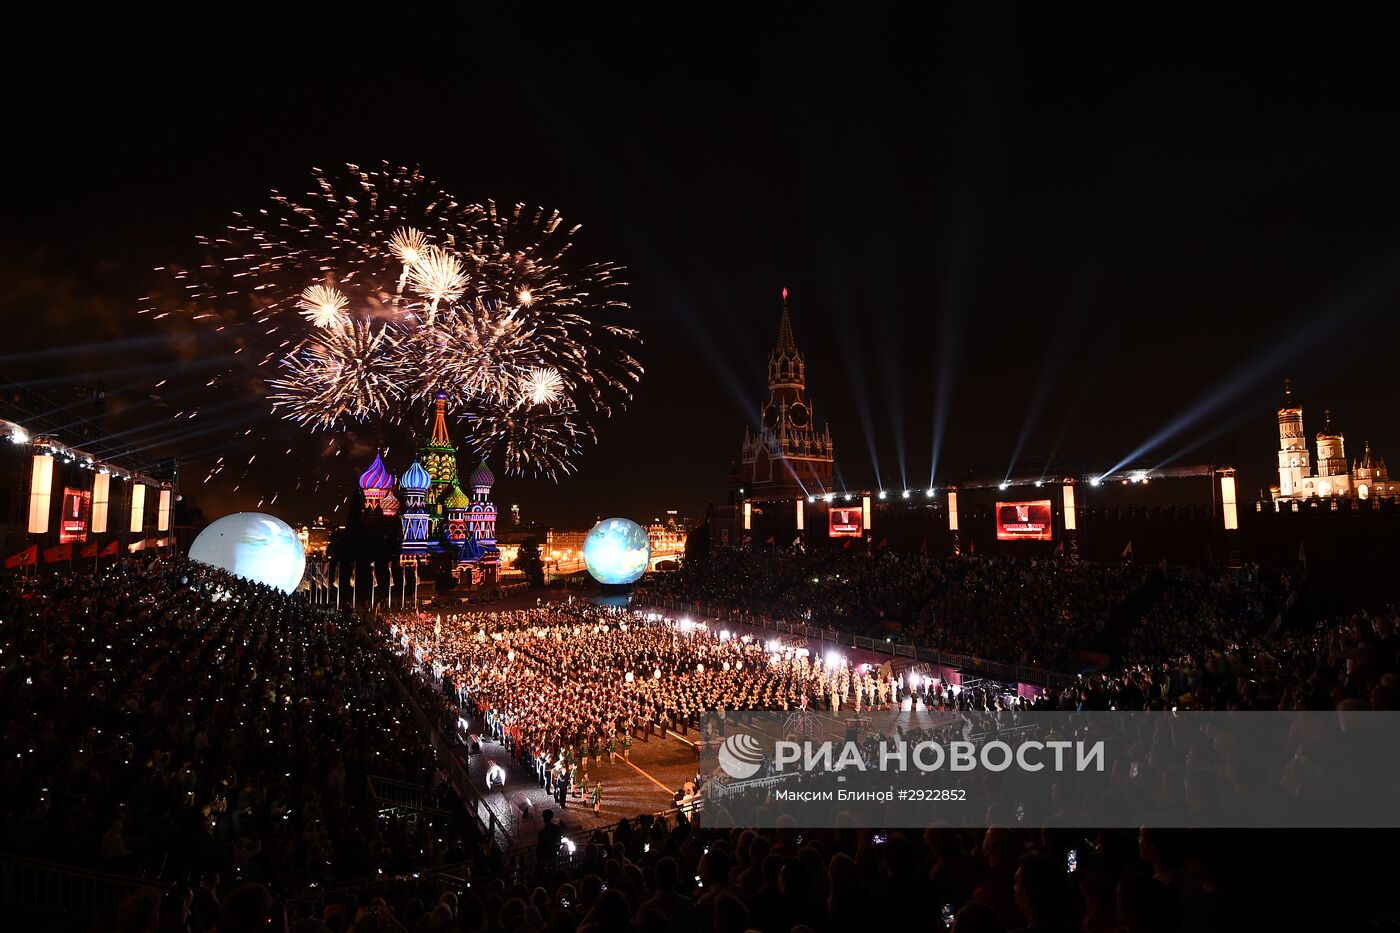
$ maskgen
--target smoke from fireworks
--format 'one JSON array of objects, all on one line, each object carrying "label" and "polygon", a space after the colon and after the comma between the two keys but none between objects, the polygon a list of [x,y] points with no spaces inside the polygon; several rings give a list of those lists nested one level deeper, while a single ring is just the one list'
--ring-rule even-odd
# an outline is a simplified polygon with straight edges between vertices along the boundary
[{"label": "smoke from fireworks", "polygon": [[352,165],[335,177],[317,170],[313,189],[297,200],[274,191],[270,206],[237,218],[222,237],[200,239],[208,258],[197,268],[175,272],[184,292],[179,305],[201,324],[229,337],[263,374],[276,413],[317,430],[421,416],[425,403],[441,391],[467,423],[473,448],[503,460],[506,471],[553,477],[569,472],[583,441],[594,436],[590,418],[610,415],[627,404],[643,370],[629,350],[640,339],[634,330],[603,320],[628,308],[618,266],[571,262],[574,232],[556,211],[460,202],[411,168],[366,170]]}]

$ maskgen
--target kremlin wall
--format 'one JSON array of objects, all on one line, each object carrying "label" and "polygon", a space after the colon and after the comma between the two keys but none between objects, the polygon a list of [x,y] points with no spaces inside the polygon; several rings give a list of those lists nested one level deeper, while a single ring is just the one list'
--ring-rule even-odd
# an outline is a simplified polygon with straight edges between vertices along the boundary
[{"label": "kremlin wall", "polygon": [[796,343],[785,293],[776,344],[769,358],[769,398],[760,410],[757,430],[746,428],[725,504],[712,506],[708,514],[709,547],[841,547],[923,553],[937,558],[956,554],[1179,564],[1217,562],[1306,572],[1305,598],[1326,604],[1345,591],[1363,606],[1380,593],[1400,559],[1400,482],[1390,481],[1386,464],[1366,443],[1362,456],[1348,462],[1344,439],[1326,412],[1313,457],[1307,446],[1303,417],[1288,383],[1279,412],[1279,483],[1257,500],[1240,500],[1232,466],[1213,464],[1152,470],[1127,468],[1107,478],[1087,469],[1072,476],[1044,475],[1022,479],[966,475],[959,483],[931,490],[890,491],[841,485],[830,427],[818,429],[807,398],[805,361]]}]

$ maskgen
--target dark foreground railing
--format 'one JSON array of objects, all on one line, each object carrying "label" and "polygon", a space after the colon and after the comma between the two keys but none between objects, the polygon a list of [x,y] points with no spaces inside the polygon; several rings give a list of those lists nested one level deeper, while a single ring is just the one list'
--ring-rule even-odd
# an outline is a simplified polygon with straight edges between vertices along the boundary
[{"label": "dark foreground railing", "polygon": [[0,902],[11,915],[19,911],[29,916],[92,917],[140,889],[159,890],[159,883],[149,880],[63,865],[36,859],[0,853]]}]

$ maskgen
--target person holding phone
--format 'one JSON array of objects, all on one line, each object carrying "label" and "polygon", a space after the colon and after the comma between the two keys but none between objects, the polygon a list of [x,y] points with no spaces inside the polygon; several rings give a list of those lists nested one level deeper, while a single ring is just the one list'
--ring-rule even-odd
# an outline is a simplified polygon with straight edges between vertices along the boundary
[{"label": "person holding phone", "polygon": [[986,904],[974,901],[966,904],[952,917],[952,904],[945,904],[940,918],[945,933],[1002,933],[1007,927],[997,912]]}]

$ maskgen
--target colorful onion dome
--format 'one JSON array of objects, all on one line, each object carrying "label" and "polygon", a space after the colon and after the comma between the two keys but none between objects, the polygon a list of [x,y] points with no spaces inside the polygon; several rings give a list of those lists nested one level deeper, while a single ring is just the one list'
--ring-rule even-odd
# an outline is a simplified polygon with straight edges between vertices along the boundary
[{"label": "colorful onion dome", "polygon": [[400,502],[391,491],[384,496],[380,503],[381,510],[386,515],[392,515],[396,513],[400,506]]},{"label": "colorful onion dome", "polygon": [[428,472],[416,459],[400,479],[400,487],[406,491],[426,491],[431,485],[432,479]]},{"label": "colorful onion dome", "polygon": [[473,487],[491,487],[494,483],[494,476],[487,466],[484,460],[478,464],[469,477],[469,484]]},{"label": "colorful onion dome", "polygon": [[390,489],[393,484],[393,477],[386,468],[378,451],[373,463],[359,478],[359,485],[362,490],[377,489]]},{"label": "colorful onion dome", "polygon": [[470,504],[470,498],[463,492],[458,484],[453,483],[452,487],[442,501],[443,506],[447,509],[452,510],[464,510],[468,508]]}]

